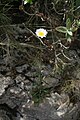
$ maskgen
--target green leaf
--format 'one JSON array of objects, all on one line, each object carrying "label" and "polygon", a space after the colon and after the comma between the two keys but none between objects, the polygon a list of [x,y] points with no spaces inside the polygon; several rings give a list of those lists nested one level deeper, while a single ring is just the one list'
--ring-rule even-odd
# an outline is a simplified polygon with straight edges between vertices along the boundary
[{"label": "green leaf", "polygon": [[71,21],[69,17],[66,21],[66,25],[67,29],[70,29],[71,27]]},{"label": "green leaf", "polygon": [[72,32],[74,32],[78,30],[78,27],[73,26],[72,28]]},{"label": "green leaf", "polygon": [[29,3],[32,4],[33,0],[23,0],[27,2],[25,3]]},{"label": "green leaf", "polygon": [[73,36],[73,35],[72,31],[68,30],[67,29],[67,34],[71,36]]},{"label": "green leaf", "polygon": [[76,0],[75,3],[76,1],[76,8],[80,6],[80,0]]},{"label": "green leaf", "polygon": [[67,42],[70,42],[70,44],[72,40],[70,35],[67,33],[66,32],[65,36],[67,40]]},{"label": "green leaf", "polygon": [[79,28],[80,24],[80,19],[78,20],[76,20],[77,25]]},{"label": "green leaf", "polygon": [[56,27],[56,31],[63,33],[67,33],[68,28],[67,30],[67,28],[63,26],[58,26],[60,27]]}]

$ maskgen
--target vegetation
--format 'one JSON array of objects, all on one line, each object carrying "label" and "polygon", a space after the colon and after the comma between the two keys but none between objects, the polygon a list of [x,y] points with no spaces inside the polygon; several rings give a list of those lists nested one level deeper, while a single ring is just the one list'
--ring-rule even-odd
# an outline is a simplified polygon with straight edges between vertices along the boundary
[{"label": "vegetation", "polygon": [[[62,75],[66,66],[70,66],[72,61],[68,53],[69,49],[73,42],[75,43],[76,39],[78,42],[80,39],[80,32],[79,34],[80,28],[80,0],[29,0],[4,0],[0,2],[0,52],[1,56],[6,58],[6,66],[10,66],[11,71],[18,63],[19,65],[24,63],[25,62],[35,66],[38,68],[38,72],[36,73],[38,77],[38,81],[33,84],[33,87],[31,92],[33,97],[34,102],[40,102],[44,97],[50,93],[53,87],[52,85],[50,88],[45,86],[43,80],[45,76],[45,75],[42,74],[43,65],[50,65],[52,69],[52,76],[58,75]],[[39,29],[42,29],[46,31],[46,33],[43,31],[38,32],[40,33],[35,33],[37,32],[35,31]],[[15,55],[16,51],[18,55],[18,58]],[[23,59],[20,58],[19,54],[20,55],[22,55]],[[27,32],[23,32],[24,28]],[[71,79],[71,83],[74,84],[74,83]],[[72,87],[70,83],[70,89]],[[21,61],[19,61],[19,57]],[[23,29],[22,31],[20,30]]]}]

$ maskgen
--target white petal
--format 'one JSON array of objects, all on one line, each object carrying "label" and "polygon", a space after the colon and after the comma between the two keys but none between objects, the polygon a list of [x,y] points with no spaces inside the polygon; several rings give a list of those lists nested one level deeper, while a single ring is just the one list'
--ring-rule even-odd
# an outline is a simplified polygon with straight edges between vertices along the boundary
[{"label": "white petal", "polygon": [[[45,29],[41,28],[39,29],[37,29],[35,33],[36,33],[37,36],[42,38],[45,37],[46,37],[47,33],[48,33]],[[40,37],[39,32],[43,32],[44,34],[42,37],[41,35]]]}]

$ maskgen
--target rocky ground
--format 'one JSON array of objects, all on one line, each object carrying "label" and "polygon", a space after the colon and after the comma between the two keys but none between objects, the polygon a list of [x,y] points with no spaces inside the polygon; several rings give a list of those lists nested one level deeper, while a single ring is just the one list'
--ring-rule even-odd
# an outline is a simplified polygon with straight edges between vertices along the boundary
[{"label": "rocky ground", "polygon": [[[12,9],[8,11],[12,20],[12,22],[10,25],[6,25],[2,27],[2,31],[0,28],[0,84],[0,120],[80,120],[80,38],[77,37],[77,40],[71,42],[69,46],[69,50],[68,48],[66,54],[70,58],[68,62],[66,62],[67,64],[62,71],[54,72],[54,44],[52,49],[51,47],[52,41],[54,38],[55,40],[55,32],[53,36],[51,32],[51,27],[55,28],[55,27],[60,25],[64,23],[61,22],[62,18],[62,15],[59,19],[59,15],[53,14],[53,9],[51,8],[52,4],[47,3],[48,6],[45,10],[45,4],[44,2],[44,6],[41,0],[40,4],[36,3],[35,5],[31,5],[31,7],[29,4],[24,6],[26,11],[30,13],[35,13],[37,8],[38,13],[40,11],[35,17],[31,15],[25,15],[25,14],[21,9],[21,3],[12,2]],[[36,30],[38,25],[42,26],[41,25],[51,33],[48,34],[50,34],[47,39],[43,39],[43,41],[47,47],[47,48],[43,45],[40,42],[35,36],[35,32],[31,32]],[[64,46],[61,46],[60,42],[56,47],[59,50],[55,50],[59,53],[62,48],[64,51]],[[62,58],[58,60],[62,60],[65,61],[65,60],[66,59]],[[43,5],[42,9],[41,9],[40,5],[42,5]],[[17,7],[17,9],[13,8]],[[27,28],[28,25],[28,30]],[[62,44],[64,45],[65,43]],[[1,25],[2,26],[2,22]]]},{"label": "rocky ground", "polygon": [[[75,44],[75,50],[74,47],[70,49],[69,50],[69,56],[71,57],[72,61],[70,66],[71,67],[66,69],[66,74],[64,69],[63,75],[58,75],[56,74],[54,78],[53,73],[52,67],[49,64],[45,65],[43,64],[40,68],[36,66],[26,63],[19,65],[15,65],[14,68],[7,65],[6,64],[6,60],[5,56],[0,58],[0,120],[79,120],[80,118],[80,110],[79,106],[80,106],[79,100],[80,100],[79,96],[80,88],[80,67],[79,69],[80,63],[80,49]],[[33,84],[36,84],[36,81],[39,81],[39,79],[37,75],[37,73],[39,70],[40,69],[44,79],[43,80],[43,86],[45,85],[50,88],[51,86],[52,88],[50,95],[46,96],[39,104],[34,104],[34,100],[32,96],[31,92],[33,89]],[[61,80],[68,81],[69,78],[71,83],[69,87],[66,87],[63,81]],[[63,84],[62,88],[64,87],[66,88],[62,91],[60,88],[61,84]],[[65,89],[73,90],[69,92],[71,93],[65,91]],[[74,93],[75,95],[77,97],[74,97]],[[36,90],[35,92],[32,94],[35,94]],[[67,75],[67,79],[66,77]],[[46,84],[45,82],[46,80]]]},{"label": "rocky ground", "polygon": [[[0,120],[64,120],[79,120],[79,102],[77,102],[74,104],[70,102],[70,98],[69,98],[68,94],[64,93],[59,94],[56,92],[51,93],[51,95],[50,97],[46,97],[43,102],[42,102],[38,105],[34,105],[34,103],[31,98],[31,96],[29,92],[30,89],[32,89],[31,83],[27,78],[26,80],[25,76],[21,76],[21,72],[20,74],[17,74],[15,79],[13,79],[9,76],[5,76],[1,74],[0,77],[0,86],[1,84],[0,91]],[[55,85],[59,84],[55,82],[53,83],[54,85],[57,84]],[[51,80],[54,81],[54,78]],[[80,73],[79,71],[78,76]],[[79,90],[79,87],[78,88]]]}]

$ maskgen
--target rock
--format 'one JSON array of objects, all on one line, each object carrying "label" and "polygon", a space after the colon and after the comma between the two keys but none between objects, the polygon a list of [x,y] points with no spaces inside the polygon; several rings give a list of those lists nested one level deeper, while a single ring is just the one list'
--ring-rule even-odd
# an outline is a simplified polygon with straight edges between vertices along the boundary
[{"label": "rock", "polygon": [[18,120],[16,119],[17,115],[17,113],[16,115],[17,111],[13,109],[12,109],[6,104],[0,104],[0,120]]},{"label": "rock", "polygon": [[11,78],[9,77],[5,77],[1,75],[0,76],[0,96],[5,92],[5,88],[9,87],[8,86],[11,82]]},{"label": "rock", "polygon": [[60,118],[61,116],[62,118],[63,114],[64,116],[67,111],[70,103],[69,96],[67,94],[63,94],[59,95],[58,93],[52,93],[50,98],[48,98],[49,102],[51,105],[52,107],[54,105],[56,108],[56,112],[55,110],[54,114],[59,116]]},{"label": "rock", "polygon": [[59,81],[59,80],[53,77],[44,77],[43,80],[43,84],[44,84],[48,87],[53,87],[53,88],[58,85]]},{"label": "rock", "polygon": [[74,72],[76,79],[78,79],[79,81],[80,77],[80,68],[78,68],[76,72],[75,70]]},{"label": "rock", "polygon": [[0,120],[10,120],[10,118],[6,115],[6,111],[2,110],[0,110]]},{"label": "rock", "polygon": [[22,73],[23,71],[27,71],[27,68],[30,66],[28,64],[24,64],[24,65],[16,67],[17,72]]},{"label": "rock", "polygon": [[[25,117],[24,120],[27,120],[25,119],[30,120],[63,120],[63,118],[67,112],[68,111],[69,111],[74,107],[68,103],[70,102],[69,99],[68,95],[64,94],[59,95],[58,93],[54,93],[50,96],[52,97],[46,98],[46,100],[45,100],[38,106],[34,106],[34,104],[33,104],[28,108],[26,105],[23,109],[23,113]],[[51,102],[52,100],[52,104]]]},{"label": "rock", "polygon": [[17,84],[22,82],[26,79],[25,78],[24,76],[20,76],[22,75],[20,74],[16,76],[15,80]]}]

